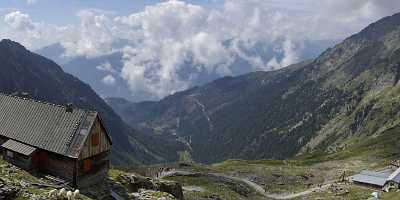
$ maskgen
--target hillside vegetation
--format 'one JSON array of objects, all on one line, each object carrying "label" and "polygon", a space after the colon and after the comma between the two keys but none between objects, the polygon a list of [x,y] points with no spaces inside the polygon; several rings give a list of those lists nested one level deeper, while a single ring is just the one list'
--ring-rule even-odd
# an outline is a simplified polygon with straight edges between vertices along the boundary
[{"label": "hillside vegetation", "polygon": [[400,108],[400,83],[400,14],[396,14],[373,23],[357,34],[353,35],[334,47],[327,50],[314,60],[302,62],[277,71],[267,72],[256,72],[236,77],[226,77],[200,87],[196,87],[167,97],[157,102],[131,103],[121,99],[107,99],[107,101],[120,116],[131,126],[145,133],[175,140],[175,144],[184,144],[196,161],[207,163],[219,162],[228,159],[283,159],[310,152],[325,152],[332,153],[349,147],[356,141],[379,137],[386,130],[399,124]]},{"label": "hillside vegetation", "polygon": [[166,160],[177,159],[178,155],[169,152],[164,149],[169,149],[175,152],[179,150],[179,146],[175,144],[172,148],[168,146],[168,141],[164,141],[160,139],[155,139],[140,132],[134,130],[122,121],[121,119],[112,109],[91,87],[72,75],[65,73],[55,62],[31,52],[21,45],[10,40],[5,39],[0,41],[0,93],[19,95],[26,92],[30,98],[60,105],[65,105],[70,103],[79,108],[98,111],[104,121],[106,127],[113,139],[113,150],[111,158],[113,164],[118,165],[141,164],[147,163],[162,162]]},{"label": "hillside vegetation", "polygon": [[[206,174],[223,174],[227,176],[240,178],[253,182],[263,188],[270,196],[278,198],[288,197],[289,199],[344,199],[357,200],[370,198],[370,193],[381,190],[376,188],[362,186],[350,183],[343,182],[342,175],[345,179],[365,169],[372,170],[381,170],[389,166],[389,160],[400,158],[400,152],[397,147],[397,142],[400,138],[400,127],[396,126],[385,131],[375,138],[346,141],[351,144],[348,148],[339,150],[335,152],[321,152],[311,153],[288,160],[229,160],[219,163],[209,165],[195,164],[188,168],[180,168],[179,170],[195,172],[195,175],[178,175],[167,179],[180,182],[184,187],[198,187],[204,189],[204,191],[186,191],[185,194],[189,199],[194,199],[199,198],[208,199],[207,197],[214,195],[224,199],[253,199],[262,198],[261,194],[241,193],[236,190],[229,189],[229,184]],[[382,200],[392,200],[400,198],[400,193],[395,190],[388,193],[381,192]],[[298,196],[289,198],[289,195],[302,194]],[[225,198],[228,193],[229,198]]]}]

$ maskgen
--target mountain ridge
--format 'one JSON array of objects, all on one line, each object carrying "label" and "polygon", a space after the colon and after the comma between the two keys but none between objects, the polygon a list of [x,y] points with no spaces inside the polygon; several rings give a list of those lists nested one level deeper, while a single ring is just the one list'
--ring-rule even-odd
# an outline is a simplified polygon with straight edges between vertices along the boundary
[{"label": "mountain ridge", "polygon": [[18,43],[7,39],[0,40],[0,59],[1,63],[0,80],[0,91],[6,94],[28,93],[32,99],[63,105],[71,103],[80,108],[98,111],[101,115],[105,122],[105,126],[109,129],[114,141],[114,145],[111,160],[114,165],[141,164],[146,163],[161,162],[167,159],[155,152],[155,148],[149,150],[147,142],[152,141],[147,136],[135,131],[124,123],[121,119],[92,89],[89,85],[82,82],[77,78],[69,74],[63,72],[62,68],[52,61],[46,58],[31,52]]},{"label": "mountain ridge", "polygon": [[[326,50],[314,60],[290,66],[281,70],[269,72],[256,72],[237,77],[229,77],[217,80],[211,83],[169,96],[157,102],[136,103],[121,107],[112,99],[106,100],[131,126],[146,132],[185,140],[194,158],[202,162],[215,162],[231,158],[252,159],[270,158],[275,159],[283,159],[307,152],[320,151],[333,151],[344,146],[348,141],[357,136],[373,134],[383,127],[389,127],[400,122],[389,118],[399,115],[399,105],[389,95],[396,96],[398,91],[400,44],[400,13],[377,21],[334,47]],[[375,110],[374,115],[379,115],[381,119],[370,118],[370,110]],[[380,109],[378,103],[388,108]],[[370,102],[371,95],[376,99]]]}]

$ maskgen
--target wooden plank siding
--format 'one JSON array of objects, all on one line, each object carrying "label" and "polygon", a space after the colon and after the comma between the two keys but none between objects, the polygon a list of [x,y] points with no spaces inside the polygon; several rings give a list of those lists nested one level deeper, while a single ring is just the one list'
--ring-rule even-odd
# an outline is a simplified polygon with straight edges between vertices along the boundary
[{"label": "wooden plank siding", "polygon": [[[107,135],[105,130],[100,121],[98,117],[93,126],[91,131],[86,140],[79,157],[79,160],[83,160],[99,154],[103,152],[110,151],[111,149],[111,142]],[[91,142],[93,142],[92,138],[94,134],[99,134],[98,137],[98,143],[99,144],[95,145]]]}]

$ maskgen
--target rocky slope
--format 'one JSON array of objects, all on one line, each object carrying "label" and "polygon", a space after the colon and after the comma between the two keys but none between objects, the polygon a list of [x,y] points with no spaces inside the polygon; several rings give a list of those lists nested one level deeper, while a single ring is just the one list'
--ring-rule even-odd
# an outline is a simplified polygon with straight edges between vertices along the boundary
[{"label": "rocky slope", "polygon": [[324,151],[336,151],[343,148],[366,136],[376,136],[385,130],[399,124],[400,108],[400,89],[399,85],[400,73],[400,14],[395,14],[370,25],[359,33],[348,38],[334,47],[327,50],[314,60],[290,66],[278,71],[268,72],[256,72],[237,77],[226,77],[205,85],[171,95],[157,102],[130,103],[120,99],[108,99],[107,101],[129,125],[150,134],[162,135],[169,138],[174,137],[183,142],[196,160],[203,162],[213,162],[233,158],[253,159],[268,158],[288,158],[305,152]]},{"label": "rocky slope", "polygon": [[[112,195],[116,196],[117,195],[123,199],[142,200],[150,199],[161,200],[179,200],[183,199],[183,192],[181,184],[171,181],[157,179],[153,179],[149,177],[144,177],[134,173],[130,173],[113,169],[109,171],[109,177],[101,183],[95,184],[88,188],[80,188],[80,194],[76,196],[75,200],[89,200],[96,199],[107,200],[114,199]],[[54,178],[49,178],[47,176],[33,172],[29,172],[22,170],[17,167],[6,162],[0,157],[0,200],[46,200],[67,199],[66,196],[62,197],[49,196],[50,191],[56,189],[57,193],[62,187],[68,191],[74,191],[74,189],[59,182]]]},{"label": "rocky slope", "polygon": [[[70,74],[64,73],[62,69],[55,63],[43,57],[29,51],[19,44],[9,40],[1,40],[0,45],[0,92],[9,94],[28,93],[30,97],[35,99],[63,105],[72,102],[75,106],[87,109],[99,111],[104,119],[106,127],[108,128],[113,139],[113,151],[112,158],[113,164],[123,164],[159,162],[164,160],[163,154],[163,150],[157,150],[163,143],[158,143],[154,139],[135,131],[124,123],[118,115],[93,91],[91,87]],[[154,149],[146,148],[154,146]]]}]

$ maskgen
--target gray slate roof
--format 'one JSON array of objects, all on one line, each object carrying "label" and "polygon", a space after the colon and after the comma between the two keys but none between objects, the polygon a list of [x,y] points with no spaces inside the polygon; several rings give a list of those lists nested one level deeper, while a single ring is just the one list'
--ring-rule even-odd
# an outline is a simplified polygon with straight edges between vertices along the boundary
[{"label": "gray slate roof", "polygon": [[31,146],[70,157],[78,158],[81,147],[82,147],[86,138],[97,116],[97,112],[87,111],[80,109],[75,109],[71,112],[67,112],[64,106],[57,105],[8,95],[0,94],[0,135]]},{"label": "gray slate roof", "polygon": [[19,153],[27,156],[31,155],[35,150],[36,152],[36,148],[21,143],[13,140],[11,139],[7,140],[2,146],[3,148]]}]

